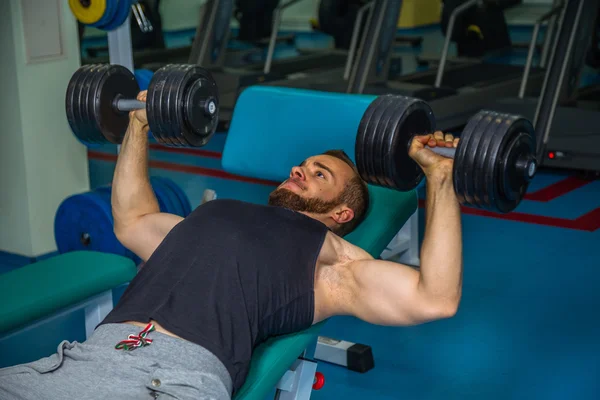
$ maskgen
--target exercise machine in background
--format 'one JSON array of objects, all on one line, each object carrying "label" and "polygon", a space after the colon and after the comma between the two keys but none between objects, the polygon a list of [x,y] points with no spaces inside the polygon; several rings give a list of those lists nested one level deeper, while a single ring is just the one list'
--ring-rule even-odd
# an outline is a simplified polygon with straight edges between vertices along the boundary
[{"label": "exercise machine in background", "polygon": [[[376,54],[374,51],[361,53],[361,57],[357,61],[358,76],[349,90],[353,93],[378,94],[390,93],[419,98],[429,102],[436,115],[438,129],[455,130],[463,126],[469,118],[481,108],[481,104],[498,97],[517,96],[523,85],[523,66],[518,66],[485,62],[455,63],[447,63],[450,42],[457,18],[476,4],[478,0],[470,0],[455,8],[449,18],[447,32],[440,62],[436,68],[403,76],[374,84],[369,84],[365,77],[369,73],[368,68]],[[378,26],[369,26],[369,31],[366,36],[365,48],[377,48],[377,42],[388,41],[394,33],[383,29],[377,34]],[[543,68],[537,68],[530,71],[527,77],[527,94],[534,95],[540,92],[543,79]],[[374,15],[381,14],[398,16],[401,8],[397,0],[382,0],[375,5]]]},{"label": "exercise machine in background", "polygon": [[[592,46],[597,46],[593,36],[594,31],[598,29],[600,0],[566,0],[558,30],[556,43],[551,53],[540,96],[536,97],[527,97],[505,98],[486,103],[486,106],[505,112],[517,112],[532,121],[536,130],[538,147],[537,152],[538,164],[548,167],[588,171],[596,173],[600,171],[600,91],[597,84],[579,89],[582,73],[586,60],[590,62],[589,51]],[[526,73],[531,69],[533,54],[533,42],[539,28],[539,22],[535,27],[527,60]]]}]

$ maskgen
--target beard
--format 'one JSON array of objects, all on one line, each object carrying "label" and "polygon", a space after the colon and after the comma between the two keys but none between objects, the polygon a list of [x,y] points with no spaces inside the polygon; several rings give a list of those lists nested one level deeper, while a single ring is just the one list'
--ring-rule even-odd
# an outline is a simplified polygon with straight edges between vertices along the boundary
[{"label": "beard", "polygon": [[268,203],[269,205],[282,207],[299,212],[306,212],[316,214],[324,214],[331,211],[340,204],[339,198],[332,201],[326,201],[316,198],[305,198],[291,191],[284,188],[279,188],[270,193]]}]

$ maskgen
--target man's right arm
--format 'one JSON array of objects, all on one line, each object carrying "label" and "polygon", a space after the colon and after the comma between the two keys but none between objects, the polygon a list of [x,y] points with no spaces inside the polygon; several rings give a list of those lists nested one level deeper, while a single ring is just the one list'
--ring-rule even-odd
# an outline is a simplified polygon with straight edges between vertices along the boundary
[{"label": "man's right arm", "polygon": [[111,200],[115,234],[122,244],[139,256],[142,260],[146,261],[174,226],[178,224],[183,218],[179,216],[160,212],[159,205],[149,180],[148,171],[148,125],[144,119],[145,115],[140,119],[136,118],[132,113],[127,131],[122,142],[113,178]]},{"label": "man's right arm", "polygon": [[422,167],[426,176],[427,193],[426,197],[425,232],[421,249],[421,262],[419,271],[398,263],[370,258],[358,259],[350,263],[349,269],[351,273],[349,297],[345,304],[345,312],[372,323],[387,325],[411,325],[453,316],[457,311],[462,293],[462,279],[463,269],[460,206],[455,194],[452,175],[453,161],[437,155],[425,148],[426,143],[432,146],[440,145],[457,147],[458,141],[450,135],[437,132],[433,135],[416,137],[411,146],[410,154]]}]

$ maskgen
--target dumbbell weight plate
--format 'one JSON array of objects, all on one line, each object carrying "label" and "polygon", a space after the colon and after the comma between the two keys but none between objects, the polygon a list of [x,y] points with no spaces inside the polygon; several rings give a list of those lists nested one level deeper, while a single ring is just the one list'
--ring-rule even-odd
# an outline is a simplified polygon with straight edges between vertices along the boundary
[{"label": "dumbbell weight plate", "polygon": [[[491,144],[490,153],[494,156],[489,159],[488,169],[492,171],[486,178],[487,193],[486,204],[489,208],[504,213],[512,211],[519,204],[527,190],[530,180],[526,176],[526,171],[517,167],[517,161],[520,159],[524,160],[523,167],[527,165],[527,161],[532,160],[535,154],[535,133],[532,124],[520,116],[503,114],[503,123],[497,127],[494,139]],[[506,191],[507,187],[512,189]]]},{"label": "dumbbell weight plate", "polygon": [[489,111],[481,111],[482,114],[487,115],[491,118],[491,122],[481,134],[487,139],[482,142],[482,147],[479,151],[476,159],[477,163],[476,169],[479,173],[475,176],[476,182],[476,202],[480,208],[491,210],[495,209],[493,206],[494,202],[490,197],[496,184],[494,175],[495,164],[498,160],[498,140],[501,140],[505,133],[504,129],[506,123],[505,114]]},{"label": "dumbbell weight plate", "polygon": [[480,142],[481,136],[477,136],[474,132],[481,131],[483,127],[487,126],[490,120],[485,118],[482,114],[477,114],[470,118],[460,136],[460,141],[456,151],[453,166],[453,182],[457,198],[461,204],[468,205],[475,205],[474,194],[474,183],[472,179],[474,172],[474,160],[475,154]]},{"label": "dumbbell weight plate", "polygon": [[396,96],[392,111],[392,124],[388,126],[389,133],[384,146],[387,150],[384,156],[384,162],[386,166],[386,174],[397,188],[404,190],[414,189],[423,178],[423,171],[413,159],[409,156],[408,152],[414,136],[432,133],[435,129],[435,119],[432,111],[428,104],[418,99]]},{"label": "dumbbell weight plate", "polygon": [[[502,210],[513,210],[520,202],[526,194],[530,179],[529,174],[535,174],[535,170],[527,171],[517,167],[517,163],[521,157],[527,159],[526,155],[535,155],[536,151],[535,132],[528,132],[528,128],[524,128],[523,130],[512,136],[512,140],[502,149],[503,161],[496,167],[500,183],[499,188],[499,193],[494,192],[495,199],[497,197],[498,208]],[[524,164],[526,168],[532,165]]]},{"label": "dumbbell weight plate", "polygon": [[398,113],[397,111],[398,105],[397,99],[391,96],[381,105],[381,114],[374,112],[374,118],[380,118],[377,122],[377,126],[379,134],[375,135],[375,142],[377,158],[373,159],[373,164],[376,171],[379,184],[385,187],[396,187],[393,178],[393,170],[390,172],[390,161],[394,162],[394,160],[389,160],[389,156],[394,156],[390,153],[394,147],[390,147],[390,141],[397,129],[396,125]]},{"label": "dumbbell weight plate", "polygon": [[467,184],[467,194],[470,205],[484,209],[486,190],[484,183],[486,178],[486,163],[490,156],[488,149],[490,143],[493,137],[498,120],[498,114],[493,112],[480,112],[482,120],[472,135],[470,140],[472,144],[469,149],[472,154],[469,156],[465,165],[468,176],[465,181]]},{"label": "dumbbell weight plate", "polygon": [[163,107],[161,107],[162,93],[165,85],[167,76],[167,69],[161,68],[154,73],[152,78],[148,87],[147,108],[147,118],[149,123],[149,127],[156,141],[160,143],[167,143],[165,137],[165,131],[168,127],[166,125],[167,115],[163,116]]},{"label": "dumbbell weight plate", "polygon": [[377,109],[378,105],[385,100],[388,96],[379,96],[368,106],[363,115],[360,122],[355,142],[355,160],[357,168],[363,180],[367,182],[375,184],[374,170],[372,166],[372,158],[370,155],[369,151],[372,146],[372,142],[374,138],[373,129],[371,126],[373,112]]},{"label": "dumbbell weight plate", "polygon": [[83,135],[84,130],[81,125],[83,119],[81,116],[81,111],[79,105],[79,94],[81,87],[80,82],[85,75],[84,71],[90,66],[86,66],[77,70],[73,75],[68,84],[65,97],[65,105],[67,120],[71,129],[74,133],[76,138],[85,145],[87,141]]},{"label": "dumbbell weight plate", "polygon": [[164,70],[164,84],[161,90],[159,108],[160,106],[163,128],[163,136],[162,134],[163,143],[170,146],[181,146],[181,142],[176,138],[175,133],[177,132],[176,109],[178,105],[175,98],[175,92],[173,85],[177,83],[178,72],[182,66],[176,65],[171,65]]},{"label": "dumbbell weight plate", "polygon": [[86,139],[87,143],[98,144],[102,144],[106,143],[106,140],[102,134],[95,129],[95,125],[92,108],[93,98],[90,102],[90,93],[94,92],[96,84],[96,80],[101,72],[102,66],[100,65],[91,65],[86,71],[83,79],[80,85],[80,89],[78,101],[82,119],[83,135]]},{"label": "dumbbell weight plate", "polygon": [[372,181],[372,183],[376,185],[385,186],[385,171],[382,164],[383,156],[382,145],[386,131],[382,125],[384,125],[383,115],[385,111],[393,102],[392,96],[386,96],[377,105],[371,114],[368,122],[368,126],[373,135],[366,141],[368,154],[367,163]]},{"label": "dumbbell weight plate", "polygon": [[129,122],[129,113],[119,111],[115,108],[114,101],[120,96],[126,99],[135,99],[140,91],[134,75],[130,70],[123,66],[119,65],[106,65],[102,75],[99,75],[98,81],[93,93],[91,93],[88,101],[92,101],[93,112],[95,123],[95,127],[106,139],[109,143],[120,144],[126,132]]},{"label": "dumbbell weight plate", "polygon": [[[528,165],[527,161],[532,160],[535,153],[535,133],[530,122],[519,116],[504,114],[486,110],[482,110],[470,119],[461,136],[460,144],[455,157],[453,179],[456,193],[459,201],[463,204],[503,213],[510,212],[518,205],[527,189],[529,181],[526,177],[523,168]],[[524,160],[521,169],[516,167],[516,162],[520,159]]]},{"label": "dumbbell weight plate", "polygon": [[188,65],[180,65],[171,72],[171,77],[168,82],[170,93],[170,99],[168,102],[168,107],[169,117],[171,121],[175,121],[175,123],[171,125],[171,133],[170,140],[174,145],[183,146],[187,146],[187,144],[181,133],[184,130],[185,124],[182,117],[183,113],[181,112],[183,107],[185,107],[184,103],[180,97],[181,86],[184,82],[186,71],[192,66]]},{"label": "dumbbell weight plate", "polygon": [[403,191],[414,189],[422,179],[423,173],[417,164],[409,157],[408,152],[413,136],[430,133],[435,130],[435,121],[431,108],[422,100],[400,96],[384,95],[372,102],[365,113],[359,127],[356,142],[357,160],[361,160],[357,165],[364,179],[371,183]]},{"label": "dumbbell weight plate", "polygon": [[[216,131],[219,119],[219,113],[218,90],[216,82],[208,71],[198,66],[193,65],[187,69],[179,87],[177,98],[179,103],[184,105],[178,108],[178,118],[183,128],[181,131],[181,138],[184,143],[194,146],[203,146],[209,141]],[[206,101],[211,101],[214,106],[212,115],[207,112],[208,106]]]},{"label": "dumbbell weight plate", "polygon": [[373,156],[371,161],[375,176],[379,185],[387,187],[395,187],[393,182],[385,160],[386,156],[391,149],[385,147],[389,143],[388,136],[394,135],[394,131],[389,126],[395,110],[398,105],[394,96],[388,95],[372,114],[371,124],[374,132],[373,137],[372,149],[369,153]]}]

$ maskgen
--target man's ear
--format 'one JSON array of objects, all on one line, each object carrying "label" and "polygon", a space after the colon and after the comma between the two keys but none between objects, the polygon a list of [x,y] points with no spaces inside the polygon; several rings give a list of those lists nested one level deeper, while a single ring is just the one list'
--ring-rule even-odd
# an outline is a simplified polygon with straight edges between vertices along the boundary
[{"label": "man's ear", "polygon": [[346,223],[350,221],[354,218],[354,211],[346,206],[345,205],[337,208],[333,210],[332,214],[331,212],[331,217],[336,223],[341,224]]}]

